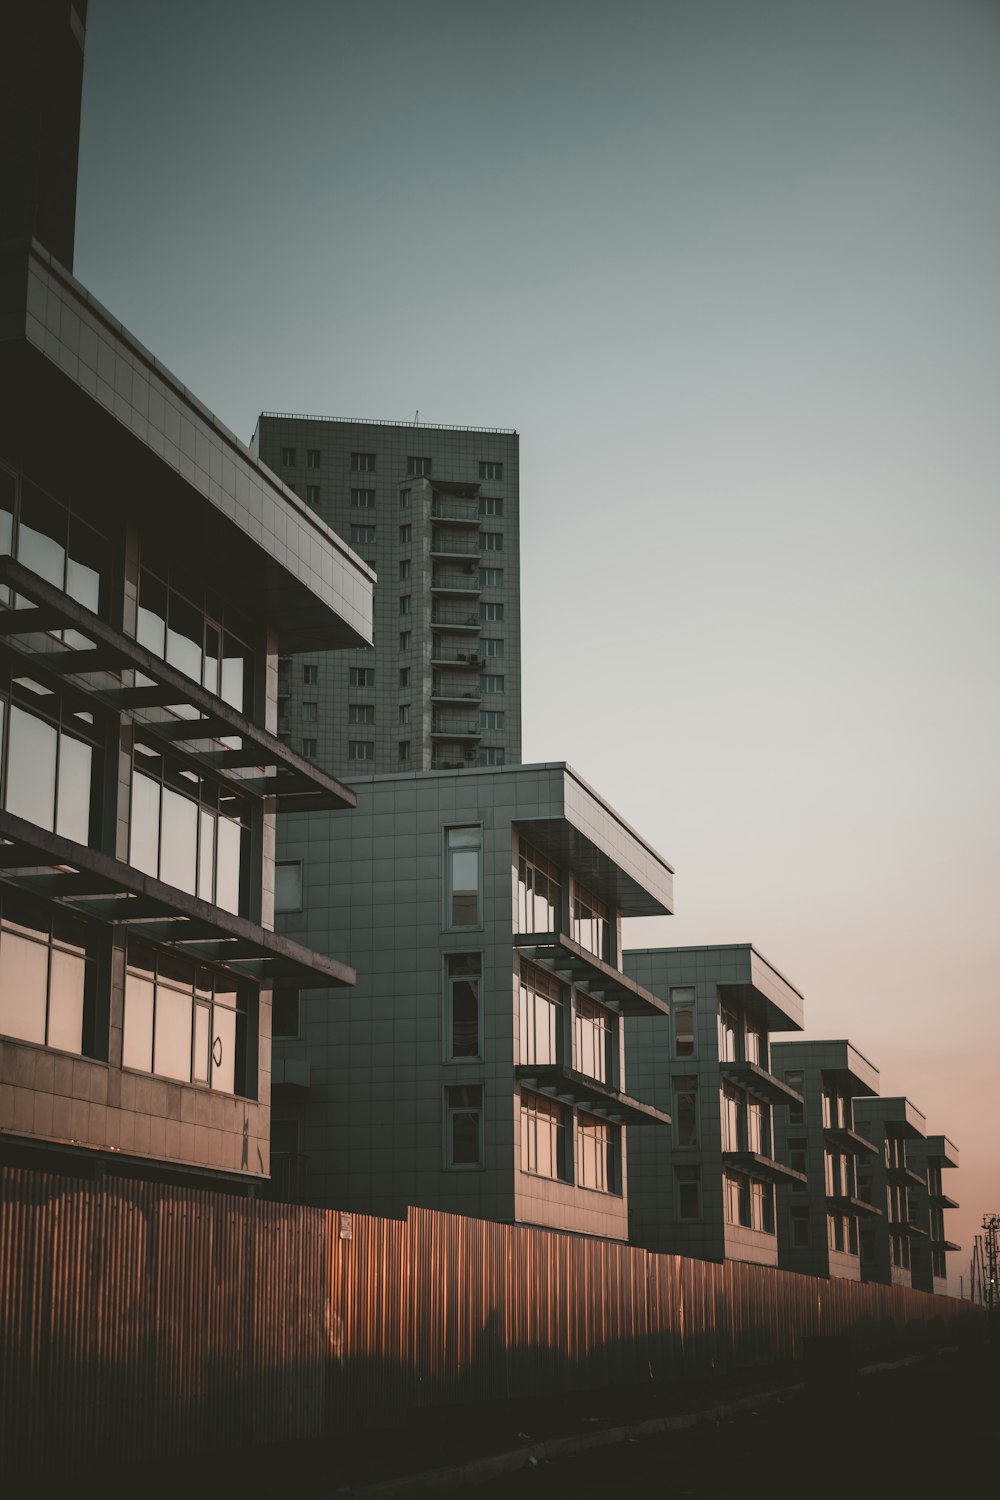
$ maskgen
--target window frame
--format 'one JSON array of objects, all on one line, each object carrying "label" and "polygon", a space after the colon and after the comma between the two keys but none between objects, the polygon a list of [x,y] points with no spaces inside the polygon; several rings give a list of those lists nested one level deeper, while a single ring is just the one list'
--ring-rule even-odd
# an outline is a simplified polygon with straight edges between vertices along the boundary
[{"label": "window frame", "polygon": [[[477,1080],[473,1082],[444,1084],[442,1094],[443,1122],[443,1160],[445,1170],[463,1172],[485,1170],[485,1091],[483,1083]],[[476,1162],[458,1162],[454,1160],[454,1136],[453,1121],[457,1114],[470,1114],[474,1112],[478,1115],[478,1156]],[[479,1104],[452,1103],[451,1096],[464,1089],[479,1091]]]},{"label": "window frame", "polygon": [[[484,1061],[484,991],[483,976],[485,955],[481,949],[447,951],[442,957],[443,994],[442,1001],[443,1030],[442,1035],[442,1062],[449,1066],[468,1065]],[[471,977],[476,980],[477,1017],[476,1022],[476,1052],[458,1053],[454,1052],[454,988],[456,983],[467,982]],[[459,959],[477,959],[479,964],[478,972],[472,974],[452,973],[450,963]]]},{"label": "window frame", "polygon": [[[442,914],[442,932],[466,932],[484,929],[484,825],[479,823],[446,824],[442,830],[443,909]],[[451,853],[459,851],[468,853],[474,846],[477,857],[476,921],[468,923],[454,923],[454,898]],[[461,832],[470,833],[475,830],[479,836],[478,845],[457,845],[453,851],[450,842],[450,834]]]}]

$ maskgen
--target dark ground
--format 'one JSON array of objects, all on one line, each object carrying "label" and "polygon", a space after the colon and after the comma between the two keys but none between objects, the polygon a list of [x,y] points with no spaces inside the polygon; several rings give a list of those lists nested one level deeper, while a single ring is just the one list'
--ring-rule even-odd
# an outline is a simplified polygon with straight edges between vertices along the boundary
[{"label": "dark ground", "polygon": [[[809,1379],[806,1392],[685,1430],[546,1461],[490,1482],[448,1491],[482,1500],[562,1500],[712,1497],[824,1500],[827,1495],[843,1500],[945,1499],[960,1488],[1000,1494],[996,1455],[1000,1428],[1000,1346],[974,1338],[959,1347],[922,1355],[917,1363],[862,1378],[834,1367],[813,1377],[800,1366],[771,1367],[716,1381],[689,1382],[437,1411],[397,1429],[343,1436],[321,1443],[246,1448],[236,1452],[191,1455],[144,1465],[101,1465],[99,1475],[82,1468],[52,1491],[33,1483],[31,1494],[129,1496],[131,1500],[182,1500],[239,1495],[241,1500],[317,1500],[350,1489],[522,1447],[547,1437],[584,1432],[702,1408]],[[909,1351],[898,1347],[882,1356],[899,1358]]]},{"label": "dark ground", "polygon": [[522,1500],[628,1496],[630,1500],[684,1500],[688,1497],[733,1497],[739,1500],[800,1496],[810,1500],[867,1500],[871,1496],[945,1500],[959,1490],[997,1495],[998,1381],[998,1351],[981,1348],[944,1352],[911,1366],[849,1382],[838,1391],[810,1393],[689,1430],[551,1462],[469,1490],[480,1500]]}]

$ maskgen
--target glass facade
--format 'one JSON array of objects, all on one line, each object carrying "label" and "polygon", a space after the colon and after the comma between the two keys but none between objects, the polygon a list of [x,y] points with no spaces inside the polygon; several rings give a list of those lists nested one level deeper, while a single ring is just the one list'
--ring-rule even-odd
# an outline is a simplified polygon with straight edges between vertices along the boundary
[{"label": "glass facade", "polygon": [[144,566],[140,571],[136,637],[141,645],[249,717],[253,712],[254,657],[249,626],[238,613],[191,580],[160,576]]},{"label": "glass facade", "polygon": [[228,974],[191,963],[182,956],[157,950],[139,942],[130,940],[125,993],[123,1067],[231,1094],[247,1093],[246,1062],[247,987]]},{"label": "glass facade", "polygon": [[572,937],[586,950],[606,962],[610,956],[610,938],[607,906],[578,884],[574,889],[572,919]]},{"label": "glass facade", "polygon": [[562,1062],[563,1042],[563,1018],[564,1012],[562,988],[555,979],[521,959],[519,1017],[520,1039],[520,1062],[527,1064],[550,1065]]},{"label": "glass facade", "polygon": [[560,872],[555,864],[522,842],[518,859],[518,894],[517,931],[521,933],[546,933],[559,931],[561,926],[562,889]]},{"label": "glass facade", "polygon": [[549,1178],[567,1180],[565,1111],[557,1102],[522,1090],[520,1100],[520,1165],[522,1171]]},{"label": "glass facade", "polygon": [[240,913],[242,876],[249,806],[212,780],[137,743],[132,776],[129,833],[129,864],[172,886],[233,913]]},{"label": "glass facade", "polygon": [[78,1055],[84,1054],[90,1012],[94,1003],[99,936],[94,925],[68,914],[26,901],[13,892],[0,896],[0,1034]]},{"label": "glass facade", "polygon": [[578,1071],[607,1085],[613,1077],[613,1033],[611,1017],[604,1007],[577,993],[574,998],[574,1066]]},{"label": "glass facade", "polygon": [[31,823],[82,844],[90,842],[95,794],[95,770],[100,742],[90,713],[73,708],[74,700],[63,700],[60,694],[26,677],[8,683],[8,696],[0,694],[0,743],[3,759],[3,804],[7,811]]},{"label": "glass facade", "polygon": [[619,1192],[619,1168],[620,1128],[605,1121],[581,1112],[576,1116],[575,1151],[576,1183],[581,1187],[608,1193]]}]

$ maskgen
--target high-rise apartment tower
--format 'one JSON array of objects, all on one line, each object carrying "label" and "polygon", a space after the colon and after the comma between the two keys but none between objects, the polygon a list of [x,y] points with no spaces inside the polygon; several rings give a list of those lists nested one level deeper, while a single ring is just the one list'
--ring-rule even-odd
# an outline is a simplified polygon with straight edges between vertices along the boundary
[{"label": "high-rise apartment tower", "polygon": [[279,733],[293,748],[331,772],[362,774],[512,764],[521,762],[518,437],[515,431],[262,413],[252,440],[252,450],[376,571],[374,649],[285,658],[279,674]]}]

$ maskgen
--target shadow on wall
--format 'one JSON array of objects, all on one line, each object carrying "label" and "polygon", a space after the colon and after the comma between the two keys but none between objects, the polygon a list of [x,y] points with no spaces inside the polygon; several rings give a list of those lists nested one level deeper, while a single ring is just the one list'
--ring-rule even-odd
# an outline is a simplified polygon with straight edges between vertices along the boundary
[{"label": "shadow on wall", "polygon": [[625,1245],[413,1209],[405,1221],[349,1216],[322,1210],[121,1179],[94,1183],[6,1167],[0,1170],[0,1453],[19,1469],[299,1439],[401,1422],[411,1410],[713,1375],[801,1357],[805,1338],[849,1333],[862,1344],[883,1345],[901,1332],[929,1336],[971,1313],[968,1304],[902,1289],[810,1278],[763,1267],[653,1255]]}]

